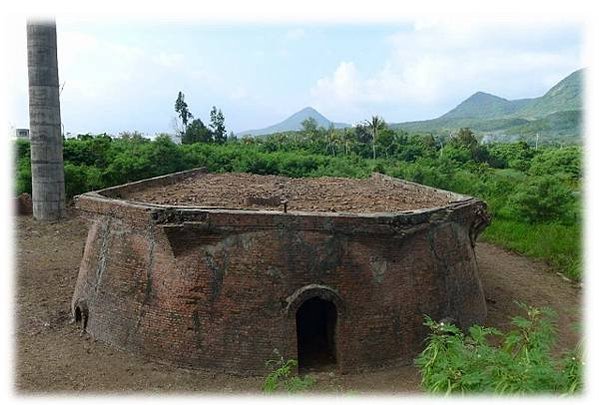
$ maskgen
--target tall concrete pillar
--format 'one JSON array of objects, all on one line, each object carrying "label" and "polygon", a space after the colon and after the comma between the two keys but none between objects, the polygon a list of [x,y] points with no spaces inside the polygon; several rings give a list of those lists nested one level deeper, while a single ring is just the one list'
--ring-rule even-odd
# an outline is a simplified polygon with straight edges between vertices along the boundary
[{"label": "tall concrete pillar", "polygon": [[33,212],[34,218],[44,221],[54,221],[63,218],[65,214],[65,195],[63,153],[63,143],[61,129],[57,56],[57,47],[56,26],[54,21],[27,21],[27,38],[29,93],[29,103]]}]

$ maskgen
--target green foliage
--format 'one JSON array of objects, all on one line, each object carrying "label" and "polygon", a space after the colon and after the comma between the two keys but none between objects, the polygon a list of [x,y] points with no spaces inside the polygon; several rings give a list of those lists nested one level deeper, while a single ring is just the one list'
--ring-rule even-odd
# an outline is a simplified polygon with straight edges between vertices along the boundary
[{"label": "green foliage", "polygon": [[509,198],[510,208],[513,212],[513,216],[529,223],[534,223],[554,221],[561,219],[565,220],[571,220],[570,215],[573,211],[573,205],[576,199],[571,189],[564,184],[565,179],[561,176],[555,174],[551,175],[546,174],[541,176],[528,179],[524,182],[517,185],[511,197]]},{"label": "green foliage", "polygon": [[[540,309],[520,304],[526,316],[517,316],[512,319],[513,330],[505,333],[498,330],[477,325],[470,327],[467,334],[452,324],[436,322],[429,317],[425,317],[425,324],[430,330],[426,346],[415,362],[420,371],[424,389],[432,393],[570,393],[579,392],[582,388],[582,363],[580,354],[567,353],[562,359],[555,360],[551,353],[555,337],[553,319],[555,315],[548,309]],[[499,342],[493,346],[491,340]]]},{"label": "green foliage", "polygon": [[460,128],[456,135],[450,139],[450,145],[457,147],[462,147],[468,150],[472,150],[478,147],[478,141],[474,135],[474,134],[470,128]]},{"label": "green foliage", "polygon": [[214,142],[221,145],[227,141],[227,133],[225,125],[225,118],[221,110],[213,106],[210,112],[210,123],[208,128],[199,117],[190,122],[188,121],[193,119],[193,115],[189,112],[188,106],[184,99],[184,94],[179,91],[175,106],[175,110],[178,114],[183,126],[183,130],[177,130],[181,138],[181,144],[208,143]]},{"label": "green foliage", "polygon": [[563,174],[571,181],[576,181],[582,176],[581,153],[581,148],[576,146],[570,146],[570,147],[548,150],[543,153],[539,154],[533,158],[530,166],[529,173],[536,176],[551,175],[557,172]]},{"label": "green foliage", "polygon": [[204,125],[200,118],[193,120],[186,128],[181,138],[181,144],[191,144],[200,142],[204,143],[208,143],[213,141],[214,139],[212,131]]},{"label": "green foliage", "polygon": [[86,166],[76,166],[71,163],[67,162],[64,166],[65,184],[65,189],[66,195],[70,197],[79,194],[86,189]]},{"label": "green foliage", "polygon": [[373,159],[376,159],[377,156],[376,151],[376,145],[378,141],[378,136],[379,132],[383,131],[387,126],[385,122],[382,117],[376,115],[371,117],[371,119],[365,121],[365,125],[368,129],[372,137],[372,141]]},{"label": "green foliage", "polygon": [[490,145],[489,150],[490,157],[496,163],[493,167],[504,168],[511,168],[522,171],[527,171],[530,166],[530,162],[536,152],[525,142],[520,141],[515,143],[497,143]]},{"label": "green foliage", "polygon": [[225,120],[223,113],[219,108],[218,111],[214,105],[210,113],[210,127],[212,131],[215,142],[219,144],[225,143],[227,138],[226,134],[226,130],[224,122]]},{"label": "green foliage", "polygon": [[31,167],[30,160],[29,156],[25,156],[18,161],[16,169],[15,193],[18,195],[22,193],[26,193],[31,194],[32,190],[32,186]]},{"label": "green foliage", "polygon": [[506,219],[499,217],[493,220],[482,236],[483,240],[504,246],[504,247],[528,256],[545,260],[555,269],[562,272],[572,280],[582,280],[582,245],[581,224],[577,223],[568,225],[555,223],[539,223],[531,224],[517,221],[513,219]]},{"label": "green foliage", "polygon": [[580,344],[576,348],[570,351],[566,352],[562,359],[562,372],[564,375],[566,390],[570,394],[581,391],[583,387],[583,365],[584,367],[582,348]]},{"label": "green foliage", "polygon": [[194,117],[189,111],[187,103],[184,100],[184,94],[180,91],[179,91],[177,99],[175,103],[175,110],[178,114],[182,122],[184,130],[187,128],[188,121]]},{"label": "green foliage", "polygon": [[142,143],[151,141],[147,138],[145,138],[143,134],[137,131],[131,131],[133,132],[125,131],[118,134],[120,139],[132,142],[140,142]]},{"label": "green foliage", "polygon": [[315,380],[309,376],[300,377],[296,373],[298,362],[293,359],[286,360],[275,350],[276,359],[266,361],[266,365],[272,370],[265,379],[262,388],[263,392],[268,393],[273,393],[279,391],[283,391],[289,393],[293,393],[305,391],[315,384]]},{"label": "green foliage", "polygon": [[30,142],[27,140],[21,139],[17,139],[15,142],[15,154],[16,162],[18,162],[25,158],[29,159],[30,157]]},{"label": "green foliage", "polygon": [[303,132],[308,133],[313,133],[317,132],[318,128],[318,124],[315,118],[311,117],[309,117],[301,122],[302,130]]}]

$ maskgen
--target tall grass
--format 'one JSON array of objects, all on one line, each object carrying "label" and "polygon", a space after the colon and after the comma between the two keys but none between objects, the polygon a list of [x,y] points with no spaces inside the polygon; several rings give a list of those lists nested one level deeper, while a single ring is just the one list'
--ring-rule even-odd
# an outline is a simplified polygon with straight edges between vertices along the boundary
[{"label": "tall grass", "polygon": [[501,218],[495,218],[483,234],[481,239],[501,246],[505,248],[527,256],[544,260],[554,268],[573,280],[580,281],[582,277],[582,247],[581,224],[577,223],[570,225],[555,223],[549,223],[529,224]]}]

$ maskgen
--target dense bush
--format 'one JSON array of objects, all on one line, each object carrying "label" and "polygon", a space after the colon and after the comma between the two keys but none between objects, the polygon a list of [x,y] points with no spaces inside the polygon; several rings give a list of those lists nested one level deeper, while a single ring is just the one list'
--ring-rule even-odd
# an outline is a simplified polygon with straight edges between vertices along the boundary
[{"label": "dense bush", "polygon": [[578,147],[566,147],[568,148],[551,149],[535,156],[531,162],[529,173],[536,176],[551,175],[558,173],[564,174],[570,181],[576,181],[581,178],[582,174],[581,155],[580,151]]},{"label": "dense bush", "polygon": [[530,147],[527,143],[521,141],[514,143],[498,143],[492,144],[488,147],[489,153],[493,167],[500,168],[510,168],[522,171],[526,171],[529,169],[531,160],[535,154],[535,150]]},{"label": "dense bush", "polygon": [[564,184],[565,180],[563,176],[546,174],[538,177],[533,177],[519,184],[514,190],[514,192],[508,200],[510,204],[510,209],[514,212],[514,217],[530,223],[534,223],[554,221],[568,221],[572,219],[573,205],[575,201],[575,197],[572,190]]},{"label": "dense bush", "polygon": [[19,160],[16,167],[16,179],[15,184],[16,190],[16,194],[27,193],[31,194],[32,190],[32,185],[31,168],[29,156]]},{"label": "dense bush", "polygon": [[[505,333],[498,330],[477,325],[470,327],[467,334],[452,324],[436,322],[427,316],[424,324],[431,330],[426,346],[415,362],[421,373],[422,385],[426,391],[435,393],[572,393],[580,391],[582,387],[582,362],[580,349],[568,352],[557,360],[552,354],[555,335],[552,312],[547,309],[539,309],[521,305],[527,315],[512,318],[513,330]],[[499,342],[494,345],[490,343],[490,338]]]}]

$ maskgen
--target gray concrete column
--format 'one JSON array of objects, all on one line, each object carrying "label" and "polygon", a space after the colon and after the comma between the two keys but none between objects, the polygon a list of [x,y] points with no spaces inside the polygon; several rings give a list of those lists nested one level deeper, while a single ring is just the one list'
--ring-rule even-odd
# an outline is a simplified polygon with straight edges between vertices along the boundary
[{"label": "gray concrete column", "polygon": [[63,218],[65,214],[65,194],[63,152],[63,143],[61,129],[57,51],[56,25],[54,21],[27,21],[27,44],[29,88],[29,106],[31,153],[32,189],[33,214],[36,219],[44,221],[54,221]]}]

